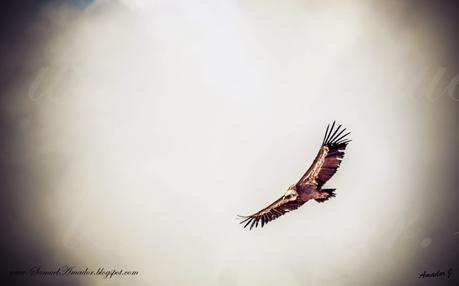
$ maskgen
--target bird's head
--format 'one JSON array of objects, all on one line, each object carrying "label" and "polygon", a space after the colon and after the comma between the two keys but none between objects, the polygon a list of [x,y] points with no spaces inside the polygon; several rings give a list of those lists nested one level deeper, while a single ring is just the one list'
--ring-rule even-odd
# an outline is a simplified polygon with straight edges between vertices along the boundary
[{"label": "bird's head", "polygon": [[283,198],[287,200],[295,200],[298,195],[297,191],[296,190],[296,185],[294,184],[290,186],[285,194],[284,194]]}]

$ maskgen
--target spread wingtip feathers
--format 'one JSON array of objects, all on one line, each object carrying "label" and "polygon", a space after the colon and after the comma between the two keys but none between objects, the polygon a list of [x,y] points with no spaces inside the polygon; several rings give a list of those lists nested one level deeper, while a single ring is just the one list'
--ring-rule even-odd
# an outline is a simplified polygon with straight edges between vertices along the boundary
[{"label": "spread wingtip feathers", "polygon": [[347,139],[347,136],[351,133],[349,132],[343,134],[346,130],[346,128],[341,129],[341,123],[336,129],[335,126],[335,121],[333,121],[333,122],[330,129],[330,125],[327,125],[326,131],[323,140],[322,145],[325,146],[329,147],[331,146],[344,144],[348,144],[351,140]]}]

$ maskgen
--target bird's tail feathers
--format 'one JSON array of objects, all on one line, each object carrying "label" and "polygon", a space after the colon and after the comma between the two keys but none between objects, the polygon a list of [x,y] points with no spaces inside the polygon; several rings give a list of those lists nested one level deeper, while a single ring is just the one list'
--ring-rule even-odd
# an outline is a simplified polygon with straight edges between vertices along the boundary
[{"label": "bird's tail feathers", "polygon": [[325,198],[316,199],[317,202],[321,203],[326,201],[332,197],[335,197],[336,196],[335,191],[337,189],[323,189],[319,192],[322,193],[328,193],[328,196]]}]

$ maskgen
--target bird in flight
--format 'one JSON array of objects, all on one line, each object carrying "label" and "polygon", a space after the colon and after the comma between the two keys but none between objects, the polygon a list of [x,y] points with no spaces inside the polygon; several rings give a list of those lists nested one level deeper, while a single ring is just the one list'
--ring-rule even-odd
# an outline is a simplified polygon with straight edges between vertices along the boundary
[{"label": "bird in flight", "polygon": [[244,228],[250,225],[250,229],[258,226],[261,222],[261,227],[273,220],[281,216],[290,211],[298,208],[311,199],[321,203],[335,196],[335,189],[321,187],[334,175],[339,167],[344,155],[347,144],[351,141],[347,137],[351,132],[344,133],[346,128],[341,129],[341,124],[335,129],[335,122],[332,124],[327,126],[321,147],[317,155],[312,164],[300,180],[295,184],[291,185],[283,196],[265,208],[249,216],[238,216],[243,219],[240,224],[245,223]]}]

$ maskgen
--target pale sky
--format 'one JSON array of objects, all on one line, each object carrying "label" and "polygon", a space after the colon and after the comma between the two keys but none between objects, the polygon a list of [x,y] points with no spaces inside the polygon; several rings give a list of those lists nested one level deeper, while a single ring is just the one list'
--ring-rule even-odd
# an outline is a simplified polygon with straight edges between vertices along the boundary
[{"label": "pale sky", "polygon": [[[444,66],[442,60],[448,55],[441,26],[424,10],[414,10],[409,2],[325,1],[99,1],[81,6],[53,3],[43,6],[28,33],[44,36],[32,61],[23,64],[30,71],[9,88],[6,111],[18,130],[12,149],[26,174],[15,199],[22,220],[30,233],[39,232],[34,243],[47,246],[49,253],[22,261],[25,268],[38,264],[51,269],[64,264],[80,267],[115,267],[140,271],[138,276],[105,280],[98,277],[79,277],[68,280],[76,284],[91,285],[425,285],[417,277],[423,271],[447,270],[458,259],[444,254],[456,252],[458,224],[452,217],[459,198],[455,186],[457,138],[455,131],[459,96],[454,97],[453,67]],[[311,202],[260,229],[249,231],[239,226],[236,214],[248,215],[261,209],[282,195],[307,170],[318,150],[327,124],[335,120],[352,131],[350,145],[339,171],[325,186],[337,189],[336,197],[323,204]]]}]

